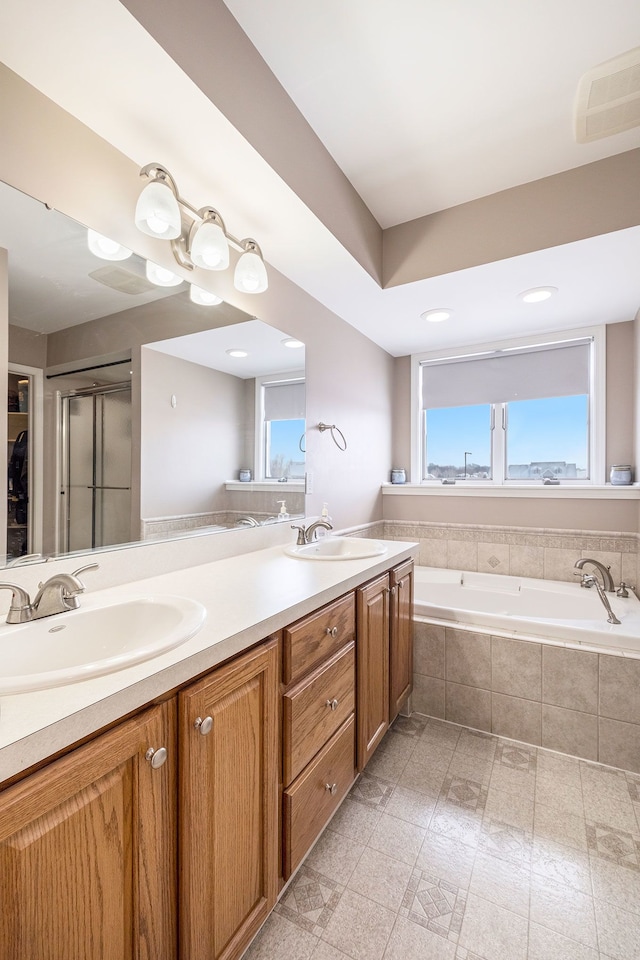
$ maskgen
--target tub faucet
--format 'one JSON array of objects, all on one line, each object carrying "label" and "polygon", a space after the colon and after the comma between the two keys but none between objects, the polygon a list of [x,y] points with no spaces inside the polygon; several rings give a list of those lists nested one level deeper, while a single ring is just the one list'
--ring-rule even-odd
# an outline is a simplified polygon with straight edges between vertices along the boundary
[{"label": "tub faucet", "polygon": [[[615,586],[610,571],[610,567],[606,567],[598,560],[587,558],[581,558],[574,564],[575,568],[582,570],[585,564],[589,564],[595,567],[600,573],[602,577],[602,586],[605,591],[615,593]],[[592,575],[583,574],[581,584],[584,587],[589,587],[593,584]]]},{"label": "tub faucet", "polygon": [[602,602],[608,614],[607,621],[612,624],[620,624],[621,622],[614,613],[611,607],[605,592],[602,587],[599,580],[595,574],[584,574],[581,585],[586,587],[595,586],[600,599]]}]

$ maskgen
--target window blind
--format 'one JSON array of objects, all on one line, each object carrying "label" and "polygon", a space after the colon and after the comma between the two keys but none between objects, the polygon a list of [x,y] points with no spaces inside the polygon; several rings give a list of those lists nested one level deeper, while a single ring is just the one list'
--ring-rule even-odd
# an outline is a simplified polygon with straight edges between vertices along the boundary
[{"label": "window blind", "polygon": [[429,361],[422,364],[422,400],[424,409],[500,403],[512,401],[589,394],[589,371],[591,338],[564,343],[507,351],[496,351],[486,355]]},{"label": "window blind", "polygon": [[305,418],[305,381],[289,381],[278,383],[264,384],[264,420],[292,420]]}]

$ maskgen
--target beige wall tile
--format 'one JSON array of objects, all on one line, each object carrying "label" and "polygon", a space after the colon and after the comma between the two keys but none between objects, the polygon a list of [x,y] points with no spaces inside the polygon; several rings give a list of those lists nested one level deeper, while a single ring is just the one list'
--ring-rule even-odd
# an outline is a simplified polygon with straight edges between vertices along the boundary
[{"label": "beige wall tile", "polygon": [[445,718],[449,721],[489,732],[491,731],[491,695],[490,691],[455,683],[446,682]]},{"label": "beige wall tile", "polygon": [[419,561],[420,565],[442,568],[448,568],[448,541],[440,539],[420,538],[419,542],[420,546],[419,551]]},{"label": "beige wall tile", "polygon": [[418,713],[441,719],[445,719],[445,680],[438,679],[414,673],[414,684],[411,702],[412,710]]},{"label": "beige wall tile", "polygon": [[479,572],[493,573],[507,575],[510,573],[510,565],[509,548],[508,544],[499,542],[479,542],[477,546],[477,568]]},{"label": "beige wall tile", "polygon": [[476,572],[478,567],[478,546],[476,542],[460,540],[448,540],[448,560],[447,565],[449,569],[460,570],[464,570]]},{"label": "beige wall tile", "polygon": [[414,626],[414,672],[424,675],[439,678],[445,678],[445,628],[438,625],[415,621]]},{"label": "beige wall tile", "polygon": [[544,547],[544,579],[575,582],[574,573],[574,567],[575,563],[581,556],[581,552],[578,548],[570,550],[552,547]]},{"label": "beige wall tile", "polygon": [[625,721],[631,723],[640,724],[640,660],[613,656],[600,655],[600,714],[605,717]]},{"label": "beige wall tile", "polygon": [[599,719],[599,754],[598,759],[602,763],[628,770],[640,774],[640,725],[603,718]]},{"label": "beige wall tile", "polygon": [[544,645],[542,652],[543,677],[542,690],[542,698],[545,703],[573,710],[594,714],[598,712],[598,654],[548,645]]},{"label": "beige wall tile", "polygon": [[541,745],[541,703],[495,693],[492,696],[492,733],[536,745]]},{"label": "beige wall tile", "polygon": [[537,546],[531,546],[514,544],[510,546],[510,572],[512,576],[527,577],[542,579],[544,574],[544,548]]},{"label": "beige wall tile", "polygon": [[492,672],[492,691],[537,701],[541,700],[542,655],[542,644],[499,637],[491,637]]},{"label": "beige wall tile", "polygon": [[491,686],[491,640],[490,636],[447,627],[445,635],[445,675],[447,680],[489,690]]},{"label": "beige wall tile", "polygon": [[542,746],[568,754],[591,760],[598,760],[598,721],[596,716],[546,704],[542,704]]}]

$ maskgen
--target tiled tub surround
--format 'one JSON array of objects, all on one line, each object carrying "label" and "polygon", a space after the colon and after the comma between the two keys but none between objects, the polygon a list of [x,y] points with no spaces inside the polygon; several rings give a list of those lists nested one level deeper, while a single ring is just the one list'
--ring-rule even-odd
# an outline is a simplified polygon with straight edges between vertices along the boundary
[{"label": "tiled tub surround", "polygon": [[432,719],[414,716],[398,719],[282,897],[243,960],[570,960],[637,960],[640,955],[640,777]]},{"label": "tiled tub surround", "polygon": [[579,757],[640,773],[640,659],[571,648],[567,645],[512,638],[485,630],[444,625],[417,618],[414,623],[414,688],[411,707],[417,713],[450,721]]},{"label": "tiled tub surround", "polygon": [[417,562],[424,566],[564,581],[575,581],[574,562],[583,557],[591,557],[611,567],[611,573],[617,585],[622,580],[634,587],[640,582],[638,574],[638,536],[632,533],[616,533],[604,535],[593,531],[566,530],[435,523],[426,521],[412,522],[385,520],[383,536],[387,539],[410,540],[419,542],[420,550]]}]

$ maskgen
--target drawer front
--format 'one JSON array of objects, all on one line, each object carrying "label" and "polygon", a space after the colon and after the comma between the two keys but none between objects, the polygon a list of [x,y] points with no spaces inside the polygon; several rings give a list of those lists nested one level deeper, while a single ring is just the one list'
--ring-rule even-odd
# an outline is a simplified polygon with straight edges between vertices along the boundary
[{"label": "drawer front", "polygon": [[284,630],[283,680],[285,684],[297,681],[346,644],[355,638],[355,597],[352,593],[332,603]]},{"label": "drawer front", "polygon": [[297,867],[350,788],[355,778],[355,721],[353,714],[332,738],[316,758],[284,793],[283,802],[284,826],[284,879],[288,878]]},{"label": "drawer front", "polygon": [[355,709],[355,644],[352,642],[314,672],[284,694],[284,785],[291,783]]}]

